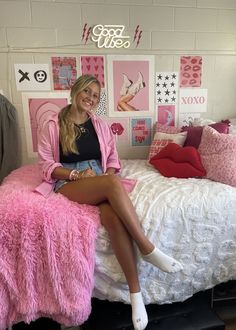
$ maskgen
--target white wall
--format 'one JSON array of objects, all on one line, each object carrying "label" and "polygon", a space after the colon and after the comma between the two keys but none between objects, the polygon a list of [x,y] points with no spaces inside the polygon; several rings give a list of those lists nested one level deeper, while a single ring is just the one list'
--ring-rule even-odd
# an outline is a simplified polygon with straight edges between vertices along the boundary
[{"label": "white wall", "polygon": [[[116,53],[121,54],[147,54],[155,55],[155,71],[179,71],[179,60],[181,55],[200,55],[203,59],[203,65],[202,88],[208,88],[208,110],[203,116],[214,120],[218,120],[230,117],[236,117],[236,94],[235,90],[236,82],[236,0],[230,0],[4,0],[0,1],[0,88],[17,109],[20,125],[22,144],[22,162],[26,163],[34,161],[27,156],[21,93],[16,90],[14,71],[14,63],[51,63],[51,56],[76,56],[78,61],[81,54],[91,54],[104,55]],[[126,34],[132,35],[136,26],[140,26],[144,32],[138,49],[133,44],[130,49],[110,50],[98,49],[91,41],[84,45],[81,41],[82,30],[85,23],[91,26],[98,24],[124,24],[126,28]],[[147,152],[148,148],[133,148],[132,153],[128,147],[121,150],[121,157],[145,157]]]}]

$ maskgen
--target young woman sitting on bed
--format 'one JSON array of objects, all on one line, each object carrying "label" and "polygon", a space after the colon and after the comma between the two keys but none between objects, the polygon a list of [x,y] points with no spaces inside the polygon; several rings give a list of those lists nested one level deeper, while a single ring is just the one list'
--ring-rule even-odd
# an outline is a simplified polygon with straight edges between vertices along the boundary
[{"label": "young woman sitting on bed", "polygon": [[137,215],[125,188],[125,184],[116,173],[120,171],[120,164],[113,136],[107,123],[93,113],[93,109],[98,105],[100,97],[100,83],[95,77],[88,75],[78,77],[71,90],[71,104],[62,109],[58,115],[56,114],[50,117],[41,129],[38,140],[39,163],[43,174],[43,183],[36,189],[46,196],[53,190],[62,194],[72,201],[84,204],[97,205],[100,210],[101,222],[108,232],[116,256],[123,270],[129,286],[133,325],[135,330],[143,330],[147,326],[148,320],[140,289],[133,246],[134,240],[142,255],[143,259],[164,271],[172,273],[182,270],[182,265],[176,260],[163,253],[148,240],[141,227]]}]

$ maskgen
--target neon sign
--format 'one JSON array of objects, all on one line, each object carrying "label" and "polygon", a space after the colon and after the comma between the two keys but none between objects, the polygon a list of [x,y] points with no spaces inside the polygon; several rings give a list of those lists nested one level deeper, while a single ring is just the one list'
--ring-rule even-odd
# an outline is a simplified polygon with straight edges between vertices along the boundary
[{"label": "neon sign", "polygon": [[95,26],[94,26],[92,30],[92,38],[91,36],[92,41],[96,42],[98,48],[129,48],[130,46],[129,36],[124,36],[123,33],[125,26],[123,25],[103,25],[99,24]]}]

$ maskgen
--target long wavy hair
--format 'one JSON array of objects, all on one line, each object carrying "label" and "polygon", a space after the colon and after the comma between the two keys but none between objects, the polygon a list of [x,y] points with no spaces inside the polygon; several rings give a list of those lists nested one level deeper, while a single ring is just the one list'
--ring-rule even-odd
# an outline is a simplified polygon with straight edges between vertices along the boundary
[{"label": "long wavy hair", "polygon": [[70,95],[71,99],[71,103],[62,109],[59,114],[59,124],[60,130],[59,137],[63,153],[64,154],[74,153],[79,154],[76,145],[76,138],[81,134],[74,124],[70,119],[70,112],[71,106],[77,108],[76,98],[78,94],[88,87],[90,84],[95,83],[99,86],[99,91],[101,88],[100,82],[92,75],[82,75],[76,80],[71,89]]}]

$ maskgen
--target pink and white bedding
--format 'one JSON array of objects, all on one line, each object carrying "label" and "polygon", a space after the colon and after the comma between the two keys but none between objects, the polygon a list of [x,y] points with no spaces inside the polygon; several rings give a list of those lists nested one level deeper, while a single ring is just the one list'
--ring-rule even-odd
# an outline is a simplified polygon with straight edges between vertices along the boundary
[{"label": "pink and white bedding", "polygon": [[[71,202],[59,194],[54,194],[48,199],[30,191],[39,183],[38,169],[37,165],[29,165],[12,172],[0,187],[0,330],[20,320],[30,321],[40,316],[48,316],[66,325],[83,323],[90,313],[90,296],[113,301],[129,302],[128,288],[123,274],[113,252],[107,232],[99,224],[98,208]],[[236,188],[231,186],[205,179],[188,179],[166,178],[144,160],[122,160],[123,169],[121,175],[138,181],[130,196],[139,216],[143,229],[151,240],[166,253],[180,260],[184,266],[184,270],[176,274],[166,274],[142,260],[137,250],[137,259],[139,275],[144,298],[146,304],[153,303],[162,304],[185,300],[195,293],[212,287],[219,283],[236,278]]]},{"label": "pink and white bedding", "polygon": [[[146,304],[153,303],[162,304],[185,300],[195,293],[212,287],[219,283],[236,278],[236,188],[228,185],[206,179],[199,179],[191,178],[187,179],[167,178],[163,176],[154,168],[147,164],[146,160],[124,160],[122,174],[126,177],[139,180],[130,196],[139,216],[141,224],[149,238],[163,251],[181,261],[184,266],[184,270],[176,274],[166,274],[143,261],[137,251],[137,257],[138,267],[142,290]],[[96,250],[95,283],[95,289],[93,295],[98,298],[113,301],[119,301],[128,302],[128,290],[124,276],[114,256],[106,231],[103,227],[99,228]]]}]

